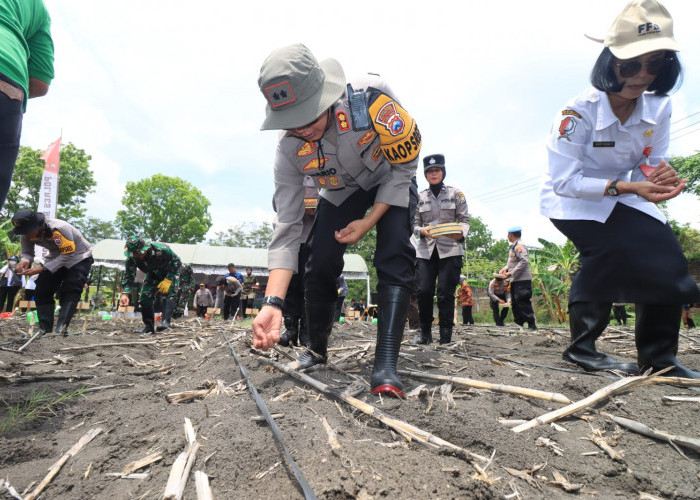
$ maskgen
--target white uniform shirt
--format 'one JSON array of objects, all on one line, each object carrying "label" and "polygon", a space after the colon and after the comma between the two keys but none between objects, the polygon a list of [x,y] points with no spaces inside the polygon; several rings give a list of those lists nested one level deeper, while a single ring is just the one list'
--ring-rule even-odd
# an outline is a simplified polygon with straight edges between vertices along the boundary
[{"label": "white uniform shirt", "polygon": [[549,167],[544,177],[540,195],[540,212],[548,218],[570,220],[593,220],[605,223],[617,202],[627,205],[664,222],[665,218],[656,205],[635,194],[622,194],[618,196],[603,196],[608,180],[642,181],[646,178],[638,166],[647,163],[646,152],[649,165],[656,166],[666,158],[669,141],[671,102],[669,97],[645,93],[638,99],[635,109],[623,126],[613,112],[607,94],[592,88],[580,96],[571,100],[555,119],[548,142]]}]

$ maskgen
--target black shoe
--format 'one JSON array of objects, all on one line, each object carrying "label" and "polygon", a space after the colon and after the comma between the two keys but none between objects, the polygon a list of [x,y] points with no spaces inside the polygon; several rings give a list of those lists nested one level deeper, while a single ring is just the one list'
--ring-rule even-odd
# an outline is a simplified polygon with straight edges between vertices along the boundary
[{"label": "black shoe", "polygon": [[637,347],[639,368],[641,373],[651,368],[654,372],[670,366],[675,367],[662,376],[689,378],[694,379],[700,379],[700,374],[683,366],[676,357],[678,349],[678,344],[682,307],[673,305],[658,305],[636,304],[635,341]]},{"label": "black shoe", "polygon": [[283,319],[284,319],[285,332],[280,335],[280,339],[278,343],[283,346],[288,348],[290,344],[296,347],[298,338],[298,328],[299,318],[286,315]]},{"label": "black shoe", "polygon": [[401,342],[405,325],[408,306],[411,293],[409,289],[397,286],[382,286],[378,291],[378,300],[377,343],[375,353],[375,361],[371,379],[371,393],[389,395],[401,398],[405,398],[403,385],[400,380],[396,369]]},{"label": "black shoe", "polygon": [[327,304],[314,304],[307,302],[305,306],[306,318],[306,323],[308,328],[309,340],[309,344],[308,348],[304,350],[297,360],[287,365],[291,368],[303,370],[319,364],[325,364],[327,360],[327,351],[328,339],[334,322],[336,302],[332,302]]},{"label": "black shoe", "polygon": [[416,335],[411,341],[412,344],[426,345],[432,343],[433,340],[432,337],[431,323],[421,324],[421,331],[420,335]]},{"label": "black shoe", "polygon": [[59,304],[61,305],[57,319],[57,322],[55,332],[57,334],[63,334],[64,336],[68,336],[68,327],[75,312],[77,308],[77,302],[73,301],[66,301]]},{"label": "black shoe", "polygon": [[163,309],[161,325],[156,328],[157,331],[163,331],[170,328],[171,326],[170,322],[172,318],[174,312],[175,306],[174,300],[170,299],[164,301],[163,305]]},{"label": "black shoe", "polygon": [[439,344],[443,345],[451,342],[452,340],[452,335],[453,331],[452,327],[447,327],[441,326],[439,330],[440,332],[440,337]]},{"label": "black shoe", "polygon": [[141,310],[142,320],[145,325],[143,329],[133,332],[135,333],[146,334],[144,333],[155,334],[154,323],[154,313],[152,305],[142,305]]},{"label": "black shoe", "polygon": [[54,319],[54,314],[55,304],[52,303],[48,304],[36,305],[38,323],[38,327],[42,332],[49,333],[53,331]]},{"label": "black shoe", "polygon": [[633,363],[621,362],[603,353],[598,352],[595,347],[595,342],[600,336],[608,325],[610,317],[611,303],[579,302],[570,304],[569,309],[571,336],[571,343],[561,356],[564,360],[574,363],[588,371],[615,370],[633,374],[639,373],[638,367]]}]

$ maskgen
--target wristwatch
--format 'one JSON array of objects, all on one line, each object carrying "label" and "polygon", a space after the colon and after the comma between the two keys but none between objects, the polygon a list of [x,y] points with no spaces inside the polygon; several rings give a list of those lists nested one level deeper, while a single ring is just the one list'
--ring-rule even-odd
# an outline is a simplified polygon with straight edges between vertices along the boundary
[{"label": "wristwatch", "polygon": [[278,296],[269,295],[263,298],[262,305],[265,306],[269,306],[277,308],[281,310],[284,308],[284,300]]},{"label": "wristwatch", "polygon": [[613,180],[608,187],[606,191],[608,195],[613,196],[618,196],[619,192],[616,186],[618,182],[618,180]]}]

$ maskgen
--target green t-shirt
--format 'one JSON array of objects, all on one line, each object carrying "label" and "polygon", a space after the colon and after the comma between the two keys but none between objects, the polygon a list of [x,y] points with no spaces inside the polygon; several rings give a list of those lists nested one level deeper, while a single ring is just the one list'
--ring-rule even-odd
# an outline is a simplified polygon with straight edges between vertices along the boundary
[{"label": "green t-shirt", "polygon": [[54,49],[50,31],[50,16],[42,0],[1,0],[0,5],[0,72],[17,83],[24,89],[25,95],[24,105],[25,109],[28,96],[29,76],[34,77],[46,83],[50,83],[54,76],[53,62],[54,58]]}]

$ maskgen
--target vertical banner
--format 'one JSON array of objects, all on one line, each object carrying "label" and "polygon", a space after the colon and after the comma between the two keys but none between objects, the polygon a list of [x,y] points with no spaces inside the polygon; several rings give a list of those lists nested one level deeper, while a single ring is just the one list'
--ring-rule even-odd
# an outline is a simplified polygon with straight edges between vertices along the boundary
[{"label": "vertical banner", "polygon": [[[48,218],[55,218],[57,210],[58,189],[59,175],[59,165],[61,137],[50,145],[40,158],[45,161],[45,167],[43,172],[39,194],[37,212],[43,213]],[[43,257],[49,252],[45,249],[36,245],[36,256]]]}]

